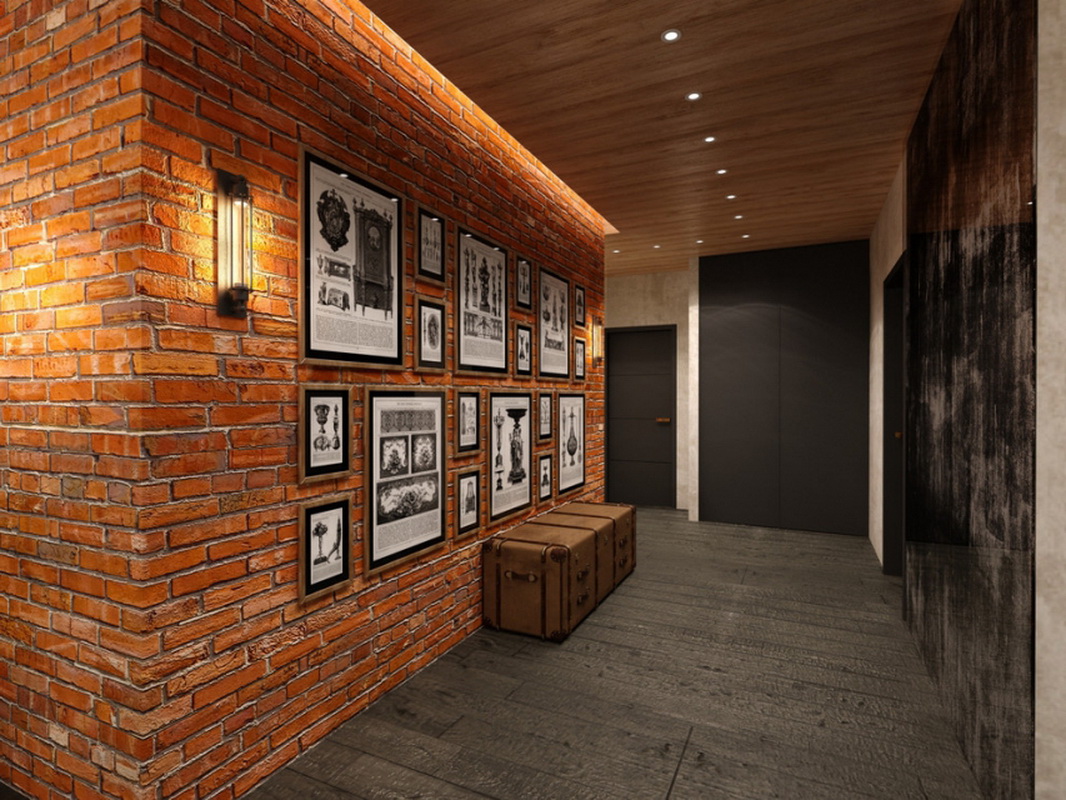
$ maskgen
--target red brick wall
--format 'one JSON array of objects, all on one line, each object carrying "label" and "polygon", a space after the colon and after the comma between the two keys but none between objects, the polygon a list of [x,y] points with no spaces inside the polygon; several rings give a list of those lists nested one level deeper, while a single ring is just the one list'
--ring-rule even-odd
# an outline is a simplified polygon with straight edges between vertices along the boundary
[{"label": "red brick wall", "polygon": [[[539,389],[536,381],[298,364],[298,224],[300,146],[309,147],[405,195],[406,364],[413,366],[411,290],[452,299],[452,290],[414,281],[415,206],[422,202],[449,217],[449,265],[458,224],[586,286],[589,315],[602,317],[602,219],[355,1],[271,0],[32,0],[8,3],[0,22],[0,142],[5,158],[0,168],[0,339],[0,544],[0,779],[36,797],[229,797],[240,794],[480,625],[478,540],[517,518],[457,541],[306,605],[296,603],[297,513],[301,501],[340,492],[355,496],[356,558],[362,554],[361,391],[355,392],[356,474],[349,479],[297,486],[296,403],[300,383],[418,384]],[[256,200],[256,281],[248,320],[221,319],[215,314],[214,171],[218,166],[248,176]],[[590,462],[584,496],[601,497],[603,476],[603,374],[591,368],[588,392]]]}]

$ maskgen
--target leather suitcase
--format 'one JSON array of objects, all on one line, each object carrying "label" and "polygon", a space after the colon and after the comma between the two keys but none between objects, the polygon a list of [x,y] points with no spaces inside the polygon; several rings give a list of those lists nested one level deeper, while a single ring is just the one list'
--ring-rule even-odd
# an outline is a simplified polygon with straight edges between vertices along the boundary
[{"label": "leather suitcase", "polygon": [[562,642],[595,606],[595,537],[591,530],[524,524],[483,542],[483,590],[484,620],[487,626]]},{"label": "leather suitcase", "polygon": [[635,541],[636,525],[636,510],[634,506],[620,503],[600,503],[572,502],[561,506],[558,510],[562,513],[580,516],[588,516],[610,519],[614,524],[615,555],[614,562],[614,581],[615,587],[634,570],[636,562],[636,545]]},{"label": "leather suitcase", "polygon": [[595,595],[596,605],[603,601],[614,588],[614,524],[610,519],[567,514],[559,511],[552,511],[527,521],[526,524],[549,525],[592,530],[596,540],[595,571]]}]

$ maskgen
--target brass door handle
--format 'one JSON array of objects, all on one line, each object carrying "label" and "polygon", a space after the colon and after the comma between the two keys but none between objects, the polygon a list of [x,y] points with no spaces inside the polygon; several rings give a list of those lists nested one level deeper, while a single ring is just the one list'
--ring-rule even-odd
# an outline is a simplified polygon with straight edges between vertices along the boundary
[{"label": "brass door handle", "polygon": [[670,417],[657,417],[655,421],[660,424],[668,424],[672,421]]}]

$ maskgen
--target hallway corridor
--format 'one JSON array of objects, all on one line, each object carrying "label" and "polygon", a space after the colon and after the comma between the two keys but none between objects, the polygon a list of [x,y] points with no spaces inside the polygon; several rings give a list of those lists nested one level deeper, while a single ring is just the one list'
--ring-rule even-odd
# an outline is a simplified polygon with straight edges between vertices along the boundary
[{"label": "hallway corridor", "polygon": [[882,576],[866,538],[688,522],[683,512],[645,509],[638,511],[638,568],[562,645],[484,629],[348,722],[247,796],[256,800],[311,800],[401,798],[599,799],[604,798],[978,798],[978,790],[900,615],[900,581]]}]

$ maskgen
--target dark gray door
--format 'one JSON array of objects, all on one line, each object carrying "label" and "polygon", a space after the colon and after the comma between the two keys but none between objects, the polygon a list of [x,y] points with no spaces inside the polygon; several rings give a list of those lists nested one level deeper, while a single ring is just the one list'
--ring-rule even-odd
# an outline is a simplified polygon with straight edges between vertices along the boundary
[{"label": "dark gray door", "polygon": [[884,282],[883,309],[883,343],[884,347],[883,382],[883,572],[892,575],[902,575],[904,552],[904,393],[904,269],[902,258]]},{"label": "dark gray door", "polygon": [[869,299],[868,242],[863,241],[701,258],[700,267],[700,520],[866,535],[868,527],[868,401]]},{"label": "dark gray door", "polygon": [[613,329],[606,332],[607,351],[606,400],[607,412],[607,497],[608,501],[673,508],[676,504],[676,327]]}]

